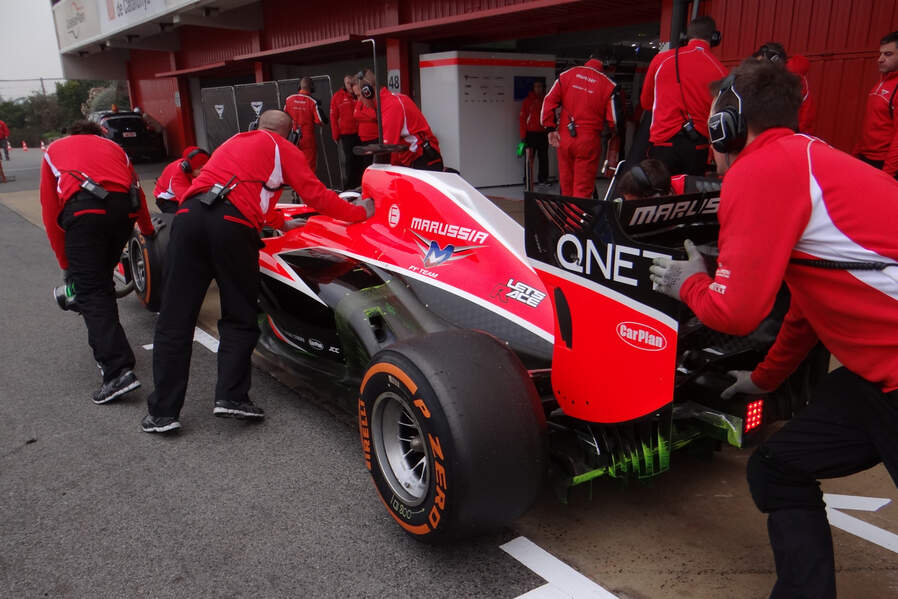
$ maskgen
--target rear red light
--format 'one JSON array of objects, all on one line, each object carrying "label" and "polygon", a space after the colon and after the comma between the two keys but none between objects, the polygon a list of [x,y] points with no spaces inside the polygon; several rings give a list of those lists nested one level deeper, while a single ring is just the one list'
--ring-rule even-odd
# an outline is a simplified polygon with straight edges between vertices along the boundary
[{"label": "rear red light", "polygon": [[746,409],[744,423],[744,432],[746,433],[760,426],[762,422],[764,399],[760,399],[747,404]]}]

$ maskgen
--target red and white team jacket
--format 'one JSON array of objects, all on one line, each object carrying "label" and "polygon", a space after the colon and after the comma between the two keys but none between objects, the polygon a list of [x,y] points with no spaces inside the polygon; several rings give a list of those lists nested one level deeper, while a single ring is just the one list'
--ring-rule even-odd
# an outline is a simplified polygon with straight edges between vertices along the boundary
[{"label": "red and white team jacket", "polygon": [[[598,133],[603,129],[605,121],[610,123],[612,127],[616,125],[617,119],[612,93],[616,85],[614,81],[602,72],[602,62],[591,58],[585,65],[574,67],[563,72],[555,82],[545,97],[542,105],[540,120],[543,126],[549,129],[567,127],[572,117],[578,130],[588,130]],[[555,109],[561,107],[560,122],[556,124]]]},{"label": "red and white team jacket", "polygon": [[379,135],[376,111],[373,105],[369,105],[361,100],[357,100],[354,107],[353,116],[357,123],[358,127],[358,134],[362,142],[371,143],[376,142]]},{"label": "red and white team jacket", "polygon": [[182,158],[172,162],[166,166],[158,178],[153,192],[155,197],[179,202],[185,197],[184,194],[190,186],[192,181],[190,177],[180,166],[184,158]]},{"label": "red and white team jacket", "polygon": [[343,88],[333,94],[330,105],[330,122],[332,134],[332,138],[336,141],[342,135],[350,135],[358,133],[358,124],[353,115],[356,101],[354,95]]},{"label": "red and white team jacket", "polygon": [[384,141],[385,144],[403,144],[408,146],[408,150],[404,152],[394,152],[391,156],[391,164],[409,166],[423,154],[422,144],[426,139],[435,151],[439,152],[438,142],[423,114],[411,98],[404,94],[391,92],[385,87],[381,87],[380,94]]},{"label": "red and white team jacket", "polygon": [[535,92],[531,91],[523,101],[519,118],[519,123],[520,139],[523,140],[528,132],[537,132],[544,133],[545,129],[541,123],[541,110],[544,96],[537,96]]},{"label": "red and white team jacket", "polygon": [[898,168],[898,98],[896,92],[898,85],[898,71],[886,74],[881,80],[869,93],[864,117],[861,140],[854,148],[854,154],[860,154],[870,160],[884,160],[883,171],[894,177]]},{"label": "red and white team jacket", "polygon": [[[893,223],[898,223],[898,181],[815,138],[783,129],[770,129],[761,134],[745,148],[725,175],[718,216],[720,223],[718,267],[713,279],[704,273],[691,276],[681,288],[681,297],[704,324],[726,333],[744,335],[752,331],[771,309],[783,279],[791,291],[791,306],[776,341],[763,362],[753,372],[752,379],[760,388],[775,389],[795,368],[819,339],[846,368],[889,391],[898,388],[898,240]],[[792,258],[817,260],[897,264],[881,270],[835,270],[790,263]]]},{"label": "red and white team jacket", "polygon": [[[53,142],[47,148],[42,162],[40,192],[43,220],[50,244],[62,269],[66,269],[68,265],[64,247],[65,233],[58,223],[58,218],[66,202],[80,191],[85,175],[109,192],[128,192],[132,184],[139,181],[126,153],[113,141],[94,135],[72,135]],[[141,205],[134,215],[142,234],[151,235],[155,232],[147,209],[144,193],[140,190]],[[124,199],[115,201],[128,201]]]},{"label": "red and white team jacket", "polygon": [[265,130],[255,130],[234,135],[216,150],[185,194],[185,198],[208,191],[215,183],[226,184],[235,176],[231,184],[235,186],[226,198],[247,218],[246,225],[261,229],[264,223],[279,227],[283,225],[282,217],[275,209],[280,186],[286,183],[295,190],[303,202],[323,214],[349,222],[361,221],[367,217],[363,207],[350,204],[325,187],[311,171],[301,150],[279,135]]},{"label": "red and white team jacket", "polygon": [[301,131],[303,136],[303,140],[315,140],[313,126],[317,124],[322,124],[322,120],[317,101],[307,92],[302,90],[295,94],[291,95],[286,99],[285,104],[284,111],[288,113],[293,120],[294,129]]},{"label": "red and white team jacket", "polygon": [[[657,54],[650,62],[641,93],[640,100],[643,110],[653,110],[650,131],[650,143],[657,144],[666,142],[680,131],[687,119],[691,118],[697,131],[707,138],[708,132],[707,122],[712,101],[710,84],[725,77],[727,72],[719,60],[711,53],[708,41],[693,39],[677,52],[673,49]],[[677,82],[676,61],[679,65],[680,84]]]}]

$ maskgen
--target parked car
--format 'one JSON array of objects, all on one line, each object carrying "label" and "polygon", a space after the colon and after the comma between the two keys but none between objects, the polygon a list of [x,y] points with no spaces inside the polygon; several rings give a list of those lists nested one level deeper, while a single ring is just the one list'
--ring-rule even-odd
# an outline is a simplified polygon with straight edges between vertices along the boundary
[{"label": "parked car", "polygon": [[106,137],[114,141],[124,149],[132,160],[161,161],[167,157],[161,126],[148,120],[144,113],[127,111],[104,111],[92,113],[89,117],[90,120],[99,124],[102,128]]}]

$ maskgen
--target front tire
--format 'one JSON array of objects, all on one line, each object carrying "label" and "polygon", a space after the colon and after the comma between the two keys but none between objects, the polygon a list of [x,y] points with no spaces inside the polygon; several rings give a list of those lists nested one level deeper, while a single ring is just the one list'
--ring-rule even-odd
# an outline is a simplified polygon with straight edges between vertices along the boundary
[{"label": "front tire", "polygon": [[393,518],[411,536],[425,542],[438,542],[476,534],[506,525],[529,509],[541,489],[547,466],[545,446],[545,418],[538,395],[523,365],[514,353],[493,338],[475,331],[451,330],[396,344],[374,356],[363,380],[358,408],[360,433],[365,461],[380,498]]},{"label": "front tire", "polygon": [[171,225],[175,215],[163,213],[153,216],[152,220],[156,233],[155,239],[148,239],[141,234],[139,230],[135,229],[128,241],[127,251],[130,264],[130,270],[135,293],[149,311],[158,312],[161,305],[164,261]]}]

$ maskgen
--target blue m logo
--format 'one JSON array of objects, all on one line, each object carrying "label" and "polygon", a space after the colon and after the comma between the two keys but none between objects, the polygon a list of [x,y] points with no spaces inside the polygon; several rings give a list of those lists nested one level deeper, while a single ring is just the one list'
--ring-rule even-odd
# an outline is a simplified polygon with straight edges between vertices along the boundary
[{"label": "blue m logo", "polygon": [[453,255],[455,245],[449,244],[444,248],[440,248],[439,244],[435,241],[431,241],[423,261],[424,265],[428,267],[436,266],[446,261]]}]

